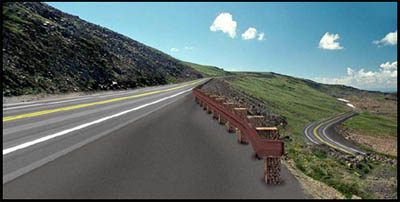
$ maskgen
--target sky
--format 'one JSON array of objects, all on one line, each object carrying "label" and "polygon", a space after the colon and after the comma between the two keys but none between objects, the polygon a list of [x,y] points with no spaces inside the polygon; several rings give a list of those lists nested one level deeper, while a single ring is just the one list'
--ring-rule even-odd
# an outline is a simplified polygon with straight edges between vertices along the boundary
[{"label": "sky", "polygon": [[305,2],[287,2],[283,3],[267,2],[223,2],[218,3],[210,2],[145,2],[47,2],[47,4],[70,14],[78,16],[82,19],[108,28],[149,46],[160,50],[180,60],[206,65],[213,65],[229,71],[242,71],[273,72],[330,84],[341,84],[369,90],[397,91],[397,2],[374,3],[344,2],[339,3]]}]

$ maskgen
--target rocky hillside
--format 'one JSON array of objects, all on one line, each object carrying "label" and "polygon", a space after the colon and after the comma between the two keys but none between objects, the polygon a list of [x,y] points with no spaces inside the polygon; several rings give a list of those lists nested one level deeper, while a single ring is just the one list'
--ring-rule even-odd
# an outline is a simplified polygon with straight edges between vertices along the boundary
[{"label": "rocky hillside", "polygon": [[2,49],[3,55],[3,96],[8,96],[41,93],[61,93],[75,91],[84,91],[134,88],[140,86],[146,86],[163,84],[203,77],[200,73],[178,60],[173,58],[168,55],[108,29],[85,21],[76,16],[67,14],[43,3],[29,3],[5,2],[3,6],[3,45]]}]

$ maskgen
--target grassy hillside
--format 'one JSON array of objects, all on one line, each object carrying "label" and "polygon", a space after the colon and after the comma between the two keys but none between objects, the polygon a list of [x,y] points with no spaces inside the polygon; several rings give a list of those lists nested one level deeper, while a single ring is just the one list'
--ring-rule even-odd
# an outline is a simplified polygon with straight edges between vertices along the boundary
[{"label": "grassy hillside", "polygon": [[[288,135],[293,141],[285,141],[285,150],[288,154],[289,159],[293,159],[297,168],[309,176],[333,187],[349,198],[355,195],[365,198],[397,198],[397,166],[393,166],[376,161],[366,161],[350,167],[344,158],[334,152],[309,145],[303,136],[302,131],[305,126],[313,122],[352,109],[336,99],[340,97],[353,100],[360,109],[361,114],[345,122],[346,126],[356,129],[366,131],[376,135],[389,136],[397,136],[397,110],[390,113],[382,109],[377,113],[372,113],[367,107],[356,102],[358,98],[364,102],[367,98],[373,100],[391,100],[397,102],[393,95],[376,92],[370,92],[344,86],[319,84],[311,81],[273,73],[242,73],[236,73],[233,78],[225,80],[234,88],[248,93],[269,103],[265,106],[267,110],[286,117],[288,125],[285,129],[281,129],[282,136]],[[369,104],[370,108],[376,109],[375,105]]]},{"label": "grassy hillside", "polygon": [[361,114],[346,121],[345,125],[351,128],[365,131],[378,136],[393,136],[397,137],[397,97],[392,94],[377,92],[365,91],[346,86],[321,84],[311,81],[273,73],[236,73],[235,79],[231,81],[231,85],[247,92],[271,103],[276,107],[269,108],[272,112],[286,116],[290,121],[294,133],[300,134],[302,129],[308,124],[336,114],[345,111],[353,110],[342,102],[337,100],[337,98],[346,98],[358,108],[354,109]]},{"label": "grassy hillside", "polygon": [[61,93],[77,91],[88,91],[135,88],[135,87],[157,85],[193,79],[203,77],[200,73],[176,59],[166,54],[127,37],[100,26],[85,21],[76,16],[70,15],[45,4],[37,2],[6,2],[2,4],[3,42],[3,75],[2,79],[3,91],[3,96],[10,96],[41,93]]},{"label": "grassy hillside", "polygon": [[322,92],[311,87],[301,80],[276,74],[272,73],[238,73],[239,75],[231,82],[232,86],[236,87],[255,96],[274,104],[268,110],[280,115],[286,116],[290,127],[294,134],[301,136],[301,131],[307,124],[338,113],[348,110],[348,108],[336,99]]},{"label": "grassy hillside", "polygon": [[223,76],[227,76],[233,74],[222,69],[214,66],[209,66],[196,64],[188,62],[181,62],[186,65],[187,65],[201,73],[204,77],[208,77]]},{"label": "grassy hillside", "polygon": [[397,136],[397,114],[396,112],[396,116],[378,115],[372,113],[367,111],[365,111],[356,116],[349,120],[345,122],[345,126],[352,128],[357,130],[364,131],[370,135],[383,137],[388,136],[398,137]]}]

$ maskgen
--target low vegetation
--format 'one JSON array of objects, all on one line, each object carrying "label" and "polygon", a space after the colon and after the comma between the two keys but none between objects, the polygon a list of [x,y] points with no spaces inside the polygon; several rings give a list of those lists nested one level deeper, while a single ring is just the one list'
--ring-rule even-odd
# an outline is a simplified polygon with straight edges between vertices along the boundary
[{"label": "low vegetation", "polygon": [[225,76],[232,75],[232,73],[223,70],[223,69],[213,66],[209,66],[196,64],[188,62],[181,62],[184,64],[189,66],[199,72],[205,77],[212,77]]},{"label": "low vegetation", "polygon": [[[336,114],[342,112],[351,110],[352,109],[336,98],[348,95],[368,95],[373,97],[374,93],[368,93],[352,88],[314,83],[310,81],[272,73],[248,73],[242,72],[235,75],[233,79],[228,80],[229,84],[238,90],[246,92],[269,103],[265,108],[269,111],[286,117],[288,125],[280,130],[282,136],[289,135],[292,141],[286,141],[285,148],[289,158],[294,160],[296,167],[307,175],[332,187],[339,191],[347,198],[351,198],[354,196],[359,196],[363,198],[397,198],[397,166],[393,166],[376,161],[364,161],[360,163],[350,165],[345,161],[337,156],[332,155],[332,153],[340,153],[329,148],[320,148],[309,144],[302,135],[302,131],[305,126],[311,123]],[[372,114],[367,111],[363,111],[357,116],[345,122],[346,126],[353,128],[397,137],[397,111],[396,116],[390,117],[383,115]],[[377,92],[375,96],[383,98],[387,96]],[[385,172],[385,176],[381,175]]]},{"label": "low vegetation", "polygon": [[379,115],[366,111],[364,111],[358,115],[347,121],[346,121],[344,125],[351,128],[361,131],[363,131],[369,135],[374,136],[384,136],[382,137],[388,136],[397,137],[397,112],[395,117],[393,112],[393,116],[389,115]]},{"label": "low vegetation", "polygon": [[[285,145],[288,157],[293,160],[296,167],[307,175],[336,189],[349,199],[355,195],[364,198],[397,198],[397,167],[377,161],[364,161],[355,165],[349,165],[330,148],[312,146],[303,137],[302,130],[308,124],[339,113],[352,110],[336,98],[344,98],[354,104],[359,115],[344,122],[343,127],[351,129],[351,133],[356,133],[361,137],[373,137],[358,144],[369,152],[394,158],[395,156],[373,146],[373,141],[388,139],[389,143],[385,147],[397,141],[397,94],[364,91],[345,86],[321,84],[311,81],[273,73],[227,72],[220,68],[180,61],[168,55],[108,29],[92,24],[42,3],[18,2],[5,2],[3,6],[3,65],[3,96],[12,96],[45,93],[55,94],[71,92],[123,89],[172,83],[204,77],[217,77],[230,76],[223,81],[233,88],[251,95],[246,100],[255,98],[266,103],[263,110],[284,117],[285,127],[279,127],[282,136],[288,136]],[[372,142],[370,146],[363,143]]]}]

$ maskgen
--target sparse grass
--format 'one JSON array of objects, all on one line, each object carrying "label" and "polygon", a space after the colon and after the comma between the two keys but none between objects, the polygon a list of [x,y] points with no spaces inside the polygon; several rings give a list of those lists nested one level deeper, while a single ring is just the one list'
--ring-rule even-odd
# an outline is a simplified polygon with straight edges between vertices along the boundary
[{"label": "sparse grass", "polygon": [[321,119],[327,117],[346,111],[345,106],[334,98],[316,90],[301,82],[294,82],[287,78],[282,76],[269,73],[264,73],[264,75],[259,77],[251,76],[237,76],[233,82],[231,82],[232,86],[244,91],[269,102],[275,106],[267,106],[268,110],[280,115],[286,116],[291,128],[297,135],[301,135],[302,129],[308,124]]},{"label": "sparse grass", "polygon": [[344,123],[345,126],[358,130],[367,131],[365,132],[369,135],[375,136],[378,135],[385,136],[385,135],[397,137],[397,113],[395,118],[391,118],[387,116],[373,114],[367,111],[361,113],[357,116],[353,117],[346,121]]},{"label": "sparse grass", "polygon": [[196,64],[188,62],[181,62],[183,63],[198,71],[199,72],[205,77],[222,76],[226,76],[230,74],[229,72],[224,71],[224,70],[214,66],[209,66]]},{"label": "sparse grass", "polygon": [[[228,82],[235,88],[244,91],[269,103],[266,110],[286,117],[288,122],[286,129],[282,131],[285,135],[289,135],[294,140],[291,142],[285,142],[285,148],[289,158],[294,160],[296,167],[307,175],[332,187],[341,192],[346,198],[350,198],[354,195],[367,199],[384,197],[368,191],[375,185],[366,183],[363,179],[368,178],[373,179],[377,169],[385,168],[389,166],[378,162],[371,162],[363,163],[357,167],[349,168],[343,161],[336,159],[328,158],[328,154],[322,151],[308,148],[306,141],[302,134],[302,129],[307,125],[311,123],[336,114],[347,111],[347,107],[335,98],[325,93],[329,86],[323,86],[324,91],[312,87],[302,80],[288,77],[271,73],[235,73],[234,79]],[[397,128],[396,123],[389,119],[375,115],[367,114],[361,114],[360,120],[373,120],[377,117],[377,126],[388,128],[387,132],[389,133]],[[365,122],[356,120],[351,120],[360,127],[367,127]],[[333,87],[336,92],[340,92],[341,88]],[[391,170],[392,174],[396,175],[396,171]]]}]

